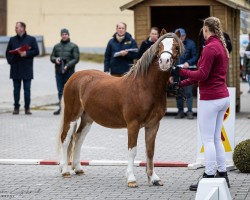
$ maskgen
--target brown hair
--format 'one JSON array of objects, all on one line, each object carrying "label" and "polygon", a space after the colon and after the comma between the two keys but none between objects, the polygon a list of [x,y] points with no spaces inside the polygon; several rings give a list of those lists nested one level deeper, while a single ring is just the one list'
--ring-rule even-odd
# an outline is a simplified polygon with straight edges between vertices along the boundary
[{"label": "brown hair", "polygon": [[151,27],[150,32],[153,30],[157,31],[158,33],[159,34],[160,34],[159,29],[158,27]]},{"label": "brown hair", "polygon": [[20,24],[20,26],[24,28],[25,31],[26,29],[26,24],[23,22],[16,22]]},{"label": "brown hair", "polygon": [[207,26],[210,32],[214,33],[215,35],[219,37],[225,50],[228,57],[229,57],[229,53],[226,47],[226,44],[223,34],[220,20],[218,18],[214,17],[209,17],[204,20],[204,26]]}]

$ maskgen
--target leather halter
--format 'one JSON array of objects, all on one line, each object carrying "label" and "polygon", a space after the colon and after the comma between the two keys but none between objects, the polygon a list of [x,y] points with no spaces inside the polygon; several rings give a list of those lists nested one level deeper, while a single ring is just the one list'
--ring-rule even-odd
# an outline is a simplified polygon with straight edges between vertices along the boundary
[{"label": "leather halter", "polygon": [[174,67],[173,66],[173,54],[169,51],[162,51],[161,53],[157,55],[157,58],[160,59],[160,57],[163,53],[167,53],[171,55],[170,60],[170,68]]},{"label": "leather halter", "polygon": [[158,59],[163,53],[167,53],[171,55],[172,58],[173,56],[173,54],[171,52],[167,51],[163,51],[159,54],[158,55]]}]

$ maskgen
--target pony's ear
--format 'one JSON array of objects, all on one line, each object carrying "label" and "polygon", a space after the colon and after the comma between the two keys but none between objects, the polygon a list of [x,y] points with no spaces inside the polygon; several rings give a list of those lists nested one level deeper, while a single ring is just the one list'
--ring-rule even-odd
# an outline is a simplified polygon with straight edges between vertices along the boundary
[{"label": "pony's ear", "polygon": [[167,33],[167,31],[163,28],[161,31],[160,36],[161,36]]},{"label": "pony's ear", "polygon": [[181,35],[179,30],[174,33],[177,35],[180,39]]}]

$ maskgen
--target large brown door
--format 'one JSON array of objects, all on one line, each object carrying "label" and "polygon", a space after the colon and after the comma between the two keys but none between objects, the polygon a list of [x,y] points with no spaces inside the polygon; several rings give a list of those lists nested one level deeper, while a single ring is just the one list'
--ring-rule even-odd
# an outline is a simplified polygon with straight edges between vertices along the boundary
[{"label": "large brown door", "polygon": [[7,33],[7,0],[0,0],[0,35],[6,35]]},{"label": "large brown door", "polygon": [[162,7],[151,7],[151,26],[155,26],[160,28],[160,31],[163,27],[164,28],[169,32],[173,32],[178,28],[183,28],[185,29],[187,33],[187,37],[191,39],[196,42],[197,47],[199,47],[199,34],[203,24],[202,20],[210,16],[210,7],[208,6],[164,6]]}]

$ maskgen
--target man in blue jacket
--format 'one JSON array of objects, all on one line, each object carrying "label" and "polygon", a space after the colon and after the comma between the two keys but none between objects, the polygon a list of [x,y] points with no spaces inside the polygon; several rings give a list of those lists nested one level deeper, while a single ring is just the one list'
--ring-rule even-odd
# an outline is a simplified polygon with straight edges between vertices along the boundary
[{"label": "man in blue jacket", "polygon": [[[175,32],[179,31],[181,36],[180,37],[183,43],[185,48],[185,52],[179,58],[178,64],[181,65],[183,65],[184,68],[188,68],[190,66],[196,65],[197,59],[197,50],[194,41],[186,37],[186,31],[182,28],[180,28],[175,31]],[[193,102],[192,86],[193,85],[182,88],[184,89],[184,93],[186,97],[187,113],[187,118],[189,119],[193,119],[193,110],[192,112]],[[178,115],[174,118],[179,119],[180,119],[185,117],[184,108],[184,102],[183,98],[179,97],[178,96],[176,100],[177,101]],[[186,77],[181,77],[181,81],[182,80],[186,79]]]},{"label": "man in blue jacket", "polygon": [[[25,23],[21,22],[17,22],[15,28],[17,36],[11,37],[7,46],[6,52],[6,56],[7,60],[10,65],[10,78],[13,79],[14,93],[14,109],[13,114],[19,114],[19,110],[20,106],[19,102],[20,98],[21,83],[23,80],[24,97],[25,106],[24,104],[25,114],[29,115],[33,113],[30,112],[30,98],[31,94],[30,91],[31,85],[31,81],[33,78],[33,58],[39,54],[39,50],[36,39],[26,33],[26,27]],[[15,49],[17,51],[11,51]],[[26,48],[22,47],[26,46]]]},{"label": "man in blue jacket", "polygon": [[133,60],[137,58],[137,44],[130,34],[126,32],[127,25],[125,23],[121,22],[116,25],[116,32],[113,36],[113,38],[109,40],[105,53],[104,66],[104,72],[109,73],[114,76],[121,76],[128,72],[133,63]]}]

